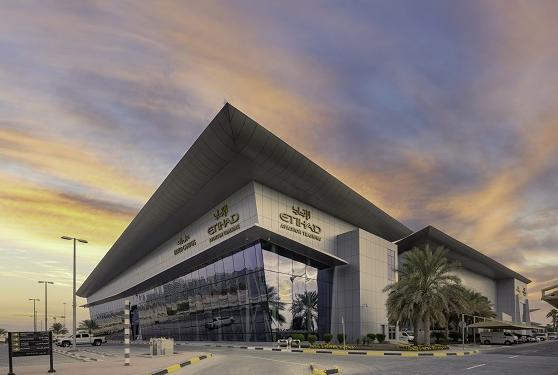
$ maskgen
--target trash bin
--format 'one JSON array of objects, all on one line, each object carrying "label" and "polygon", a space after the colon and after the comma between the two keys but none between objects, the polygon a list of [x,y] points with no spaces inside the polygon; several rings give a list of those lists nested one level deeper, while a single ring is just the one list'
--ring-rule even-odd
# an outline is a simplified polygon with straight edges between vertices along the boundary
[{"label": "trash bin", "polygon": [[149,344],[150,342],[150,352],[151,356],[157,356],[172,355],[174,352],[174,339],[170,338],[151,338]]}]

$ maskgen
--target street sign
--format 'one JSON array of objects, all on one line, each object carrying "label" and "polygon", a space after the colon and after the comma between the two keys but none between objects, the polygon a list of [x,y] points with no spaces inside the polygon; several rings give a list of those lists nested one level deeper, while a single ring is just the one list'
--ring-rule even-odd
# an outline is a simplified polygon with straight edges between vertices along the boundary
[{"label": "street sign", "polygon": [[28,356],[49,355],[49,332],[14,332],[11,334],[12,354],[13,357]]},{"label": "street sign", "polygon": [[13,357],[37,356],[44,355],[50,355],[50,368],[48,372],[51,373],[55,372],[53,365],[52,334],[51,330],[48,332],[8,332],[8,339],[9,363],[9,371],[8,375],[15,375],[13,371]]},{"label": "street sign", "polygon": [[460,321],[459,324],[459,328],[466,328],[467,326],[467,325],[464,321]]}]

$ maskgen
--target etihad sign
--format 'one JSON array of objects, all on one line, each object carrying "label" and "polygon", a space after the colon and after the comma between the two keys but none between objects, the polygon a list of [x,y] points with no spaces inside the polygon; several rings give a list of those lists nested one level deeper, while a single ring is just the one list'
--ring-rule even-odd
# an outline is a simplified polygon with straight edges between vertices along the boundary
[{"label": "etihad sign", "polygon": [[240,224],[236,223],[239,221],[239,213],[234,213],[228,216],[228,205],[224,205],[224,206],[214,211],[213,216],[217,222],[209,227],[207,230],[208,234],[210,235],[209,242],[212,242],[236,230],[240,229]]},{"label": "etihad sign", "polygon": [[292,214],[284,213],[279,213],[279,219],[285,223],[281,224],[280,228],[293,232],[318,241],[322,241],[319,235],[321,232],[321,227],[316,224],[310,222],[311,215],[310,210],[301,208],[298,206],[292,206]]}]

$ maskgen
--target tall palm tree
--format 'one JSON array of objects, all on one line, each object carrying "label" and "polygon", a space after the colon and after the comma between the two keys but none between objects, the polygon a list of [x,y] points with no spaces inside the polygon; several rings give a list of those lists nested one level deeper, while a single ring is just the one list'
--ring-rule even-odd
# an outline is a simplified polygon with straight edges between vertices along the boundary
[{"label": "tall palm tree", "polygon": [[442,327],[445,326],[446,334],[446,338],[449,338],[450,323],[452,319],[456,319],[460,314],[465,312],[468,308],[469,304],[468,295],[468,290],[460,284],[452,284],[443,289],[446,295],[448,300],[448,304],[444,312],[445,318],[444,322],[438,322]]},{"label": "tall palm tree", "polygon": [[314,321],[317,320],[318,311],[318,295],[317,291],[306,292],[296,295],[291,308],[294,317],[300,317],[302,321],[302,326],[307,328],[307,331],[314,332],[315,328],[314,325]]},{"label": "tall palm tree", "polygon": [[273,286],[267,286],[268,308],[268,313],[272,322],[277,322],[279,326],[280,326],[286,322],[285,317],[279,312],[284,310],[286,306],[286,303],[280,301],[276,288]]},{"label": "tall palm tree", "polygon": [[5,329],[1,328],[0,329],[0,335],[3,335],[7,333],[7,331]]},{"label": "tall palm tree", "polygon": [[78,328],[83,330],[87,330],[89,333],[90,334],[95,330],[99,328],[98,324],[93,320],[84,320],[81,322],[80,323]]},{"label": "tall palm tree", "polygon": [[63,324],[59,322],[56,322],[52,324],[51,329],[52,330],[54,334],[63,334],[67,333],[67,329],[63,326]]},{"label": "tall palm tree", "polygon": [[485,296],[480,293],[475,291],[471,289],[466,289],[467,308],[470,314],[475,316],[488,318],[492,318],[496,317],[496,313],[493,310],[493,305],[489,299]]},{"label": "tall palm tree", "polygon": [[[423,343],[430,345],[430,330],[433,323],[446,321],[445,313],[450,309],[450,299],[446,292],[449,287],[460,284],[460,279],[451,273],[458,267],[456,263],[449,262],[446,256],[446,251],[443,247],[439,247],[433,252],[428,244],[423,249],[415,248],[406,253],[399,271],[401,280],[387,286],[384,291],[388,292],[388,302],[386,306],[388,310],[388,317],[396,317],[402,314],[414,323],[415,334],[419,333],[417,327],[419,320],[423,325],[425,333]],[[402,311],[389,311],[395,307]],[[399,297],[404,301],[392,301]]]},{"label": "tall palm tree", "polygon": [[547,313],[546,317],[552,320],[552,324],[554,329],[556,329],[558,322],[558,310],[556,309],[552,309]]}]

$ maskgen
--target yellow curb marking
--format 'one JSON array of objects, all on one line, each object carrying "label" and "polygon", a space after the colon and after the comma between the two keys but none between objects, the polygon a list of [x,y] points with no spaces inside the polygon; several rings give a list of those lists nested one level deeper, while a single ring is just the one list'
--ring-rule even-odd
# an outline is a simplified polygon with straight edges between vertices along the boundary
[{"label": "yellow curb marking", "polygon": [[401,353],[401,356],[410,357],[417,357],[418,355],[418,353],[414,352],[405,352]]},{"label": "yellow curb marking", "polygon": [[333,353],[331,354],[338,355],[348,355],[348,352],[346,351],[333,351]]},{"label": "yellow curb marking", "polygon": [[379,352],[369,351],[368,353],[367,351],[367,356],[383,356],[384,354],[383,352]]},{"label": "yellow curb marking", "polygon": [[190,358],[190,363],[193,364],[200,362],[200,361],[199,357],[195,357],[191,359]]},{"label": "yellow curb marking", "polygon": [[174,372],[180,369],[181,368],[180,364],[176,364],[174,365],[173,365],[167,368],[167,372],[170,373]]}]

